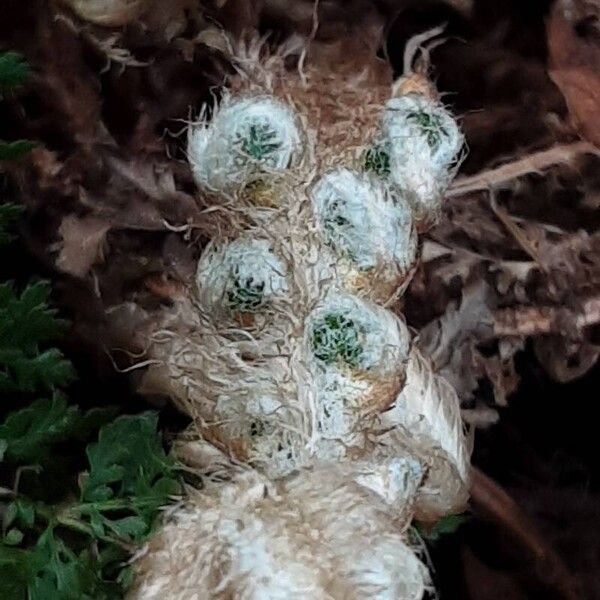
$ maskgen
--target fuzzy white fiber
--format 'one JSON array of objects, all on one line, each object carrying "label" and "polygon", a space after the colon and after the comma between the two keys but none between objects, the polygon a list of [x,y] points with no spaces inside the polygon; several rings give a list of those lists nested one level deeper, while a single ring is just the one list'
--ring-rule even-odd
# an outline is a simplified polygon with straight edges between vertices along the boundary
[{"label": "fuzzy white fiber", "polygon": [[414,456],[407,451],[403,453],[398,450],[393,457],[386,456],[379,448],[369,456],[363,459],[354,461],[344,468],[352,469],[352,477],[360,485],[372,491],[392,507],[395,516],[409,521],[413,511],[413,506],[416,495],[425,473],[423,464]]},{"label": "fuzzy white fiber", "polygon": [[302,137],[296,116],[290,107],[281,101],[269,96],[254,96],[238,99],[225,96],[208,123],[204,120],[190,125],[188,133],[188,159],[197,185],[204,190],[228,194],[253,181],[259,181],[269,174],[279,172],[297,164],[302,154]]},{"label": "fuzzy white fiber", "polygon": [[326,243],[333,251],[332,261],[340,277],[352,291],[369,293],[374,287],[376,297],[388,297],[406,280],[416,261],[417,237],[412,218],[410,206],[400,197],[393,198],[384,182],[370,175],[354,172],[345,168],[338,168],[323,175],[317,182],[312,190],[311,196],[321,233]]},{"label": "fuzzy white fiber", "polygon": [[410,93],[389,100],[386,104],[381,133],[390,157],[390,178],[412,205],[416,221],[432,221],[439,210],[444,192],[453,175],[452,165],[457,159],[464,142],[464,139],[455,120],[441,103],[422,94]]},{"label": "fuzzy white fiber", "polygon": [[[304,468],[319,468],[325,464],[347,474],[354,482],[375,495],[388,505],[398,523],[409,524],[412,518],[416,495],[425,474],[425,464],[413,455],[408,448],[404,452],[397,445],[392,456],[386,452],[385,446],[379,446],[363,458],[352,458],[336,461],[324,461],[319,456]],[[204,474],[208,482],[230,480],[241,472],[247,472],[247,466],[234,462],[223,452],[189,429],[188,432],[179,436],[174,448],[176,456],[189,468],[198,473]],[[271,482],[276,478],[267,477]]]},{"label": "fuzzy white fiber", "polygon": [[443,516],[464,510],[468,497],[469,465],[469,443],[462,424],[459,400],[454,389],[446,380],[433,372],[431,365],[420,353],[417,348],[413,346],[408,363],[405,385],[391,409],[380,414],[380,425],[385,432],[380,441],[391,453],[396,446],[403,450],[407,447],[412,448],[421,457],[427,469],[423,484],[419,490],[415,507],[418,518],[428,521],[434,521]]},{"label": "fuzzy white fiber", "polygon": [[130,600],[313,600],[420,600],[429,583],[427,570],[407,544],[403,530],[405,525],[395,519],[384,502],[353,480],[351,471],[340,465],[322,465],[295,475],[276,485],[254,473],[241,474],[234,482],[208,488],[193,495],[186,506],[175,511],[166,524],[134,563],[137,578],[128,596]]},{"label": "fuzzy white fiber", "polygon": [[182,301],[171,317],[177,328],[166,322],[152,347],[152,354],[156,363],[144,376],[142,385],[145,393],[167,393],[181,409],[193,418],[195,431],[234,459],[253,464],[271,477],[278,477],[302,465],[307,436],[305,432],[310,421],[298,399],[298,381],[290,376],[289,363],[290,350],[285,347],[285,337],[279,338],[275,332],[268,342],[263,339],[254,340],[242,326],[217,329],[210,316],[196,310],[191,303]]}]

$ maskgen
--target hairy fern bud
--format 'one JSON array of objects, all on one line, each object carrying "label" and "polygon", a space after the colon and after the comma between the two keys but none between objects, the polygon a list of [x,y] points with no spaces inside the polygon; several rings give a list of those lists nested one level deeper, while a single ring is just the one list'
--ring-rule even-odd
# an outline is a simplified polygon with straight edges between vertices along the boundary
[{"label": "hairy fern bud", "polygon": [[405,287],[416,264],[417,256],[417,237],[409,205],[400,197],[394,198],[386,185],[374,178],[345,169],[337,169],[324,175],[315,185],[311,193],[315,214],[322,237],[332,254],[330,261],[349,291],[381,301],[387,300]]},{"label": "hairy fern bud", "polygon": [[204,190],[229,195],[245,187],[260,186],[263,181],[299,163],[303,150],[302,135],[296,116],[290,107],[281,101],[269,96],[259,96],[234,99],[226,96],[215,111],[210,122],[203,120],[190,126],[188,134],[188,157],[197,185]]}]

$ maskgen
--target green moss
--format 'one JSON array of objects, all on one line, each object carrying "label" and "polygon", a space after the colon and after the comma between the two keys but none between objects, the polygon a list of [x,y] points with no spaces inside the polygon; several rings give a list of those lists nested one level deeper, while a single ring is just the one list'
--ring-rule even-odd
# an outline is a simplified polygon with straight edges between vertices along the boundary
[{"label": "green moss", "polygon": [[324,316],[313,326],[311,339],[313,352],[316,358],[328,364],[340,361],[345,363],[354,368],[358,367],[361,361],[363,350],[359,340],[360,336],[360,330],[353,320],[340,313],[329,313]]},{"label": "green moss", "polygon": [[383,145],[375,145],[366,152],[364,167],[367,171],[371,171],[380,176],[387,176],[390,172],[390,160],[389,153]]},{"label": "green moss", "polygon": [[422,111],[410,113],[407,117],[407,120],[417,125],[426,137],[428,144],[433,151],[438,149],[442,140],[442,136],[449,136],[442,124],[441,120],[438,116]]}]

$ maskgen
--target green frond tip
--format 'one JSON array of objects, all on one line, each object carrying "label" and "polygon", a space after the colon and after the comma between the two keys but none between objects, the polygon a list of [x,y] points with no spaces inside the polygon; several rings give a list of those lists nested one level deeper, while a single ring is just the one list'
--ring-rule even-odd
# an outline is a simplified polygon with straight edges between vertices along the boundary
[{"label": "green frond tip", "polygon": [[414,112],[407,115],[407,120],[417,125],[423,134],[426,136],[427,142],[431,149],[435,151],[439,148],[443,136],[447,137],[448,133],[444,128],[441,120],[437,115],[433,115],[426,112]]},{"label": "green frond tip", "polygon": [[26,81],[30,74],[30,67],[25,61],[22,55],[15,52],[0,53],[0,91],[18,87]]},{"label": "green frond tip", "polygon": [[[0,501],[0,510],[3,514],[3,529],[0,533],[0,598],[17,598],[69,600],[115,600],[122,598],[131,574],[124,566],[127,547],[145,541],[157,525],[161,507],[183,492],[176,464],[165,452],[157,428],[158,419],[156,413],[149,412],[138,415],[119,417],[100,428],[97,441],[86,446],[90,469],[76,479],[81,493],[77,501],[70,496],[59,504],[46,504],[18,492],[15,498]],[[0,425],[0,450],[9,466],[35,464],[36,476],[61,456],[51,450],[58,443],[77,438],[86,421],[98,422],[99,415],[82,414],[61,396],[55,395],[52,399],[39,400],[20,410],[12,412]],[[72,533],[64,538],[62,532],[68,530]]]},{"label": "green frond tip", "polygon": [[73,509],[79,518],[89,522],[92,529],[98,537],[112,535],[133,542],[143,541],[151,533],[161,507],[169,503],[173,496],[180,495],[182,491],[174,460],[165,454],[160,437],[157,431],[158,417],[153,411],[137,415],[124,415],[101,428],[97,442],[88,445],[87,452],[90,468],[86,476],[81,479],[81,504]]},{"label": "green frond tip", "polygon": [[33,142],[28,140],[17,140],[12,142],[0,141],[0,161],[16,160],[16,159],[20,158],[32,150],[37,145]]},{"label": "green frond tip", "polygon": [[0,246],[9,243],[15,237],[7,231],[23,212],[23,207],[13,204],[0,204]]},{"label": "green frond tip", "polygon": [[367,171],[371,171],[380,176],[387,176],[390,172],[390,159],[389,152],[381,145],[375,145],[366,152],[364,167]]},{"label": "green frond tip", "polygon": [[313,326],[311,339],[313,352],[316,358],[327,364],[331,364],[340,361],[354,368],[359,367],[362,357],[363,349],[360,343],[360,331],[354,321],[343,314],[337,313],[329,313],[323,317]]},{"label": "green frond tip", "polygon": [[74,377],[74,371],[70,362],[66,360],[59,350],[53,348],[43,351],[40,346],[58,337],[64,325],[56,316],[56,311],[48,306],[50,287],[47,282],[40,281],[29,285],[19,296],[10,282],[0,284],[0,392],[31,392],[41,389],[51,389],[68,384]]},{"label": "green frond tip", "polygon": [[70,600],[76,598],[82,600],[116,600],[123,597],[122,591],[117,584],[103,580],[98,559],[92,551],[74,552],[59,536],[52,524],[45,529],[31,549],[8,548],[0,546],[0,575],[11,575],[5,582],[0,583],[0,593],[10,591],[10,595],[2,595],[3,598],[27,598],[31,600]]},{"label": "green frond tip", "polygon": [[248,156],[258,161],[262,161],[267,158],[282,145],[277,139],[277,134],[268,124],[254,124],[249,127],[248,134],[241,139],[241,147],[243,154]]},{"label": "green frond tip", "polygon": [[25,408],[10,413],[0,425],[0,440],[4,441],[6,445],[5,455],[10,462],[24,464],[37,462],[46,457],[50,446],[69,438],[79,423],[81,418],[78,408],[74,406],[68,406],[64,397],[56,393],[53,398],[37,400]]}]

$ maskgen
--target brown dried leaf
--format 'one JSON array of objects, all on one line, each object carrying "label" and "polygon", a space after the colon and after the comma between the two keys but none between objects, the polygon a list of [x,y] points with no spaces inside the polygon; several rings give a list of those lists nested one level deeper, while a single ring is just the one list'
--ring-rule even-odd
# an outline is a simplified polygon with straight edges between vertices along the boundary
[{"label": "brown dried leaf", "polygon": [[492,385],[495,403],[500,406],[508,406],[508,399],[517,389],[520,379],[516,371],[513,359],[516,353],[524,348],[524,340],[520,338],[503,339],[498,342],[498,354],[489,357],[485,357],[478,353],[475,358],[479,365],[479,370],[485,375]]},{"label": "brown dried leaf", "polygon": [[567,383],[582,376],[594,366],[600,355],[600,347],[589,344],[573,342],[559,336],[547,336],[538,338],[534,342],[534,350],[537,358],[551,378],[561,383]]},{"label": "brown dried leaf", "polygon": [[232,48],[230,40],[225,31],[217,27],[208,27],[199,33],[194,40],[194,42],[203,44],[212,49],[222,52],[225,56],[229,56],[233,54]]},{"label": "brown dried leaf", "polygon": [[445,314],[427,325],[420,333],[419,345],[424,354],[430,357],[436,371],[444,376],[454,387],[462,401],[469,398],[477,387],[480,370],[476,346],[479,341],[489,338],[492,332],[491,314],[489,305],[490,299],[490,290],[483,280],[479,280],[464,290],[462,300],[459,307],[449,307]]},{"label": "brown dried leaf", "polygon": [[519,246],[507,232],[491,209],[487,197],[480,195],[469,195],[471,196],[449,198],[445,203],[443,209],[443,217],[438,225],[431,230],[428,235],[437,242],[447,246],[469,249],[476,248],[477,253],[493,257],[504,258],[508,252],[520,250]]},{"label": "brown dried leaf", "polygon": [[165,40],[170,41],[183,32],[188,25],[188,17],[191,16],[197,19],[200,8],[195,0],[169,0],[167,3],[162,0],[150,0],[147,4],[147,9],[143,16],[143,26],[149,30],[160,32]]},{"label": "brown dried leaf", "polygon": [[82,41],[72,29],[64,22],[56,21],[49,10],[40,10],[35,36],[38,40],[39,50],[43,53],[44,63],[36,66],[38,72],[33,80],[34,87],[47,104],[54,108],[57,114],[55,118],[60,119],[61,127],[68,134],[72,141],[86,148],[99,141],[110,144],[111,140],[104,128],[101,118],[102,109],[99,94],[100,88],[96,74],[87,66],[83,58]]},{"label": "brown dried leaf", "polygon": [[128,352],[137,351],[138,354],[129,358],[135,359],[136,357],[141,360],[148,343],[147,337],[149,317],[148,313],[138,304],[131,302],[126,302],[112,306],[106,309],[103,316],[105,317],[110,329],[110,352],[115,353],[115,351]]},{"label": "brown dried leaf", "polygon": [[154,274],[149,276],[145,279],[144,284],[147,289],[160,298],[167,300],[173,300],[184,295],[185,289],[183,285],[179,282],[168,279],[164,275]]},{"label": "brown dried leaf", "polygon": [[581,230],[576,233],[562,238],[558,241],[548,240],[540,246],[540,252],[544,257],[545,265],[548,271],[548,277],[543,281],[544,286],[540,288],[536,295],[537,301],[552,301],[562,306],[570,298],[597,295],[600,290],[600,233],[596,232],[591,235]]},{"label": "brown dried leaf", "polygon": [[144,0],[62,0],[62,3],[66,5],[81,18],[97,25],[109,27],[118,27],[123,26],[140,17],[145,8],[145,4]]},{"label": "brown dried leaf", "polygon": [[62,237],[62,246],[56,264],[61,270],[78,277],[84,277],[89,271],[92,266],[101,256],[107,233],[111,227],[110,223],[103,219],[91,216],[80,218],[70,215],[64,218],[59,228],[59,233]]},{"label": "brown dried leaf", "polygon": [[218,3],[216,7],[218,9],[211,15],[221,25],[236,36],[240,36],[242,33],[252,31],[258,29],[259,22],[263,6],[263,0],[225,0]]},{"label": "brown dried leaf", "polygon": [[[140,159],[127,161],[111,155],[105,159],[112,173],[102,195],[91,196],[90,206],[98,210],[98,206],[104,204],[103,211],[109,215],[112,222],[122,228],[148,230],[168,230],[170,225],[179,226],[200,221],[200,212],[194,197],[177,190],[171,166],[163,163],[146,161]],[[110,201],[113,206],[106,206]]]},{"label": "brown dried leaf", "polygon": [[44,190],[52,187],[60,172],[63,167],[62,163],[58,161],[56,153],[44,148],[35,148],[30,153],[31,164],[36,169],[37,181],[40,189]]},{"label": "brown dried leaf", "polygon": [[573,124],[582,137],[595,144],[600,146],[600,4],[586,0],[559,0],[555,5],[547,24],[547,32],[550,61],[549,74],[564,95]]}]

